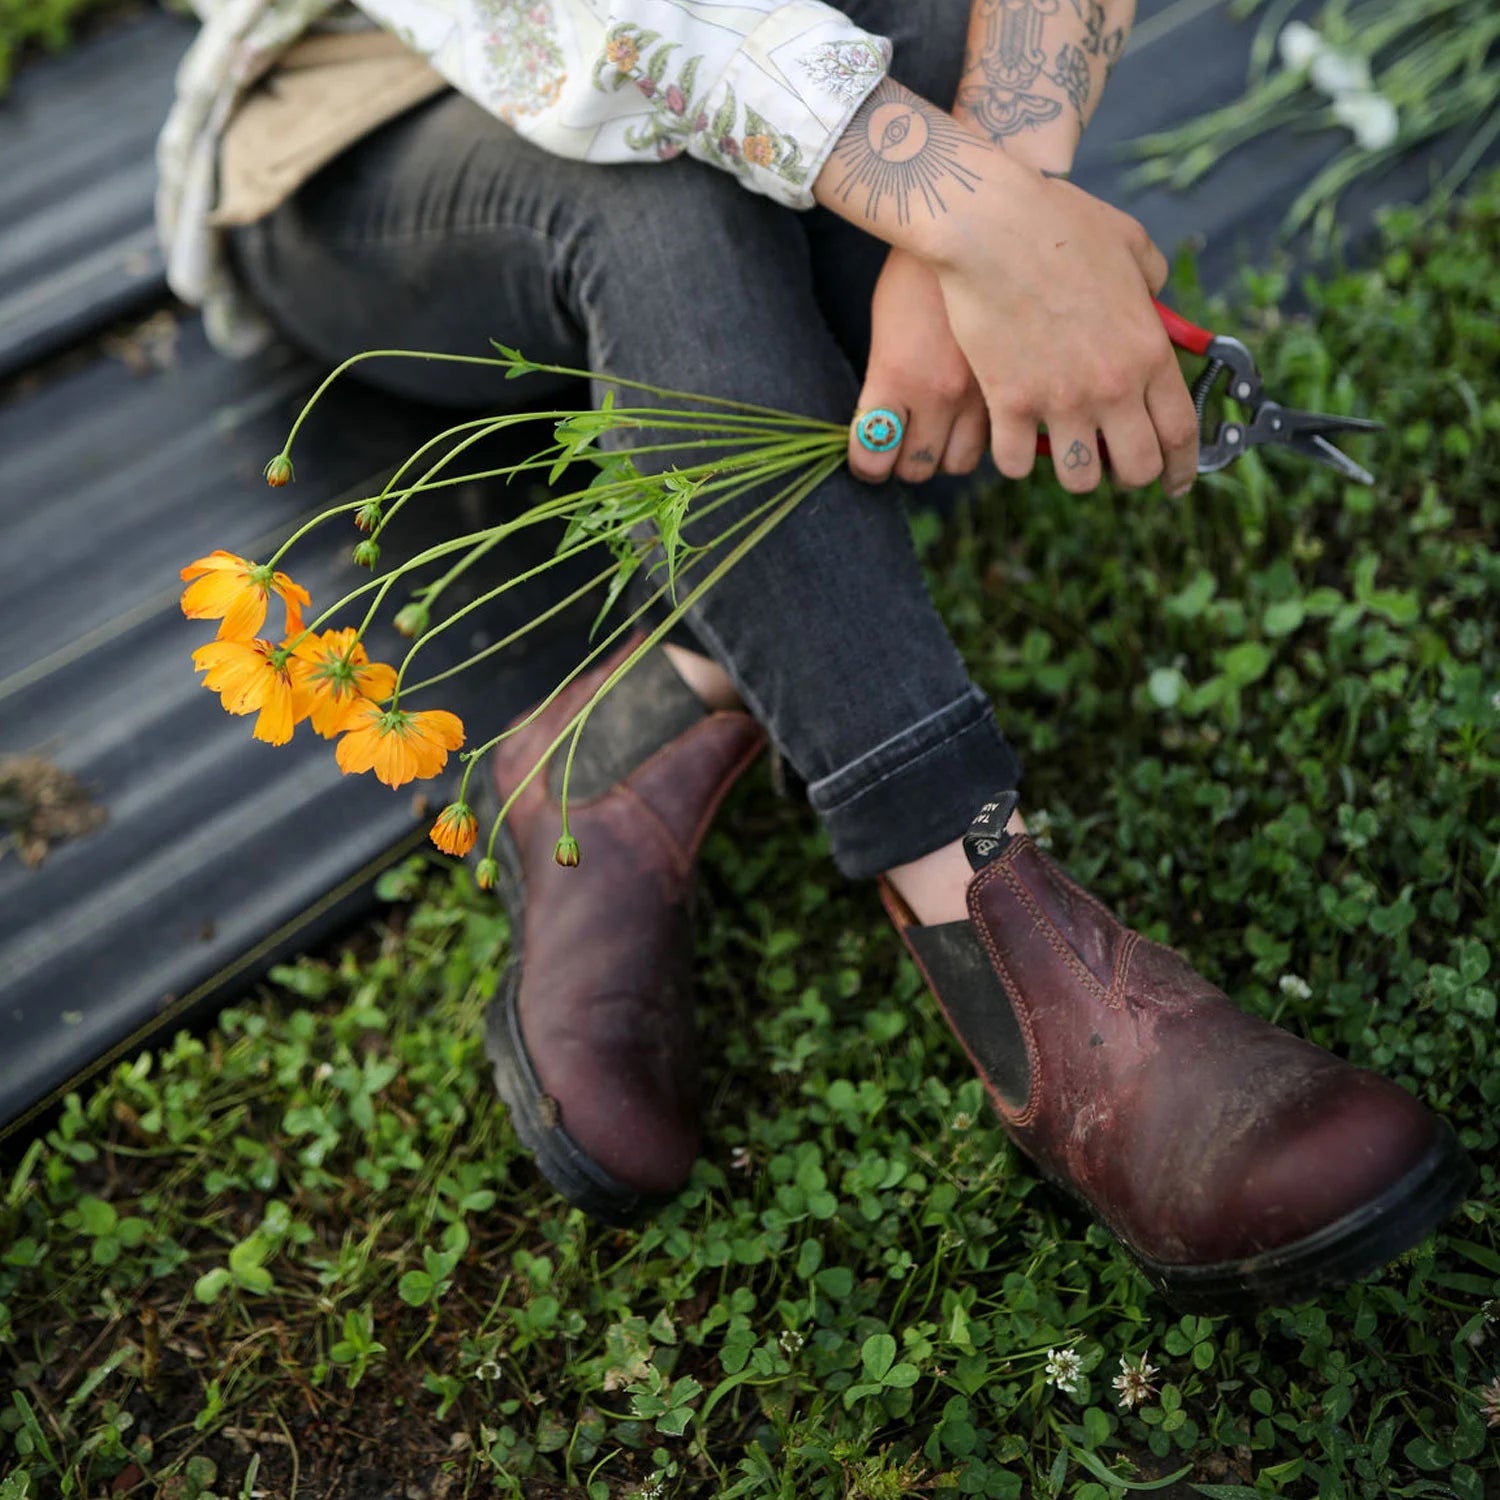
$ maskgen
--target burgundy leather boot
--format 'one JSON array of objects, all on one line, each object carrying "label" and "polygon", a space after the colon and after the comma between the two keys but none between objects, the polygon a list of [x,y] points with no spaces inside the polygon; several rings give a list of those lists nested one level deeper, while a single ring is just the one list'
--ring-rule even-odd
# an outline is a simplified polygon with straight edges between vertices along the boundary
[{"label": "burgundy leather boot", "polygon": [[1016,799],[1009,793],[985,806],[965,841],[976,873],[968,889],[969,920],[923,927],[883,881],[886,906],[977,1071],[1007,1132],[1045,1175],[1075,1195],[1109,1228],[1154,1283],[1182,1309],[1217,1313],[1300,1300],[1373,1271],[1420,1240],[1459,1204],[1473,1170],[1451,1129],[1402,1088],[1239,1010],[1173,951],[1126,928],[1028,838],[1003,833]]},{"label": "burgundy leather boot", "polygon": [[[561,868],[553,858],[561,827],[560,791],[566,742],[518,798],[497,839],[501,892],[512,922],[512,959],[487,1018],[487,1046],[499,1088],[522,1142],[535,1154],[540,1170],[565,1198],[605,1223],[620,1224],[681,1188],[698,1154],[697,1066],[691,982],[694,867],[699,845],[722,798],[764,744],[761,728],[744,712],[707,712],[660,650],[652,650],[603,698],[586,725],[572,769],[568,821],[582,853],[577,867]],[[576,681],[528,727],[500,744],[493,759],[493,788],[502,802],[618,663],[638,645],[638,636]]]}]

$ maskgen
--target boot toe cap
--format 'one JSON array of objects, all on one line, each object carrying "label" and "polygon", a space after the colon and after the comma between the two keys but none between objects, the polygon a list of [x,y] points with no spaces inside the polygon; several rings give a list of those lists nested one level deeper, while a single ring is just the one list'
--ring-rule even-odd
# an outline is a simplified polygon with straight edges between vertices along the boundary
[{"label": "boot toe cap", "polygon": [[1372,1073],[1352,1068],[1337,1075],[1255,1141],[1237,1181],[1222,1202],[1217,1259],[1230,1260],[1278,1250],[1320,1234],[1364,1212],[1372,1212],[1393,1195],[1433,1149],[1443,1129],[1441,1122],[1406,1090]]}]

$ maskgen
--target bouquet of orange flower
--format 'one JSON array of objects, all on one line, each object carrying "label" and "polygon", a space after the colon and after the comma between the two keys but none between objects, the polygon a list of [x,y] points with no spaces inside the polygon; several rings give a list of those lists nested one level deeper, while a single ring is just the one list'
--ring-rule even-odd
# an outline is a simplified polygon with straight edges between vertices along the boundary
[{"label": "bouquet of orange flower", "polygon": [[[688,609],[844,460],[846,429],[779,411],[533,362],[499,344],[493,358],[374,350],[351,358],[326,378],[297,416],[282,450],[265,467],[266,482],[277,487],[293,481],[291,451],[299,429],[330,384],[353,365],[379,356],[497,365],[511,378],[534,372],[605,380],[612,388],[598,409],[509,413],[467,421],[438,433],[405,461],[377,494],[332,507],[303,525],[263,564],[219,549],[183,567],[182,609],[188,618],[220,621],[217,637],[192,653],[195,666],[228,713],[255,717],[253,736],[274,745],[287,743],[300,723],[334,744],[338,766],[347,774],[370,772],[392,788],[440,774],[456,751],[465,767],[457,795],[438,815],[429,836],[441,851],[462,857],[475,847],[479,829],[468,799],[469,778],[484,755],[535,718],[576,678],[659,606],[666,611],[590,702],[564,726],[496,816],[477,878],[483,887],[495,880],[494,840],[514,800],[566,740],[558,862],[577,864],[578,846],[567,825],[568,783],[576,743],[594,707]],[[408,706],[417,695],[504,649],[594,590],[604,595],[586,656],[524,719],[482,743],[465,749],[465,727],[449,710]],[[381,535],[413,497],[458,484],[544,475],[552,492],[511,519],[445,540],[381,570]],[[603,564],[584,585],[455,667],[412,683],[411,667],[425,645],[499,596],[557,564],[591,553]],[[279,565],[308,532],[343,515],[363,534],[353,560],[377,574],[307,622],[311,596]],[[563,535],[551,557],[443,616],[441,597],[458,578],[518,530],[562,522]],[[484,439],[524,424],[541,424],[551,438],[535,455],[513,464],[472,471],[462,461]],[[412,644],[398,667],[371,660],[363,642],[380,611],[403,584],[411,591],[395,609],[393,624]],[[765,488],[768,496],[706,539],[697,525],[689,542],[683,526],[706,520],[746,493]],[[610,627],[610,616],[637,572],[648,586],[641,602]],[[642,474],[631,455],[681,454],[661,473]],[[412,588],[414,572],[446,563],[434,581]],[[615,404],[621,392],[672,406]],[[581,466],[589,478],[576,488],[557,487]],[[341,613],[359,607],[358,624],[334,623]],[[629,447],[632,432],[650,439]]]}]

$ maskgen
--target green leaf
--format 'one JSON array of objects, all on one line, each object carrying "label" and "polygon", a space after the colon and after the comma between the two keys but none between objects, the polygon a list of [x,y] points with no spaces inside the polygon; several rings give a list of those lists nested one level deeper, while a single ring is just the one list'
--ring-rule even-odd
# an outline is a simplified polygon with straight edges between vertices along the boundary
[{"label": "green leaf", "polygon": [[94,1196],[86,1196],[79,1199],[75,1210],[79,1217],[80,1226],[86,1234],[96,1237],[109,1234],[115,1227],[117,1220],[117,1212],[111,1204]]},{"label": "green leaf", "polygon": [[1268,605],[1263,615],[1262,626],[1266,635],[1273,637],[1285,636],[1297,630],[1306,620],[1306,609],[1301,599],[1293,598]]},{"label": "green leaf", "polygon": [[1192,1472],[1193,1467],[1191,1463],[1168,1475],[1149,1481],[1130,1480],[1110,1470],[1099,1457],[1088,1450],[1073,1448],[1071,1453],[1084,1467],[1110,1486],[1131,1491],[1153,1491],[1168,1488]]},{"label": "green leaf", "polygon": [[1225,651],[1221,658],[1223,670],[1234,684],[1241,687],[1247,686],[1263,677],[1272,662],[1272,652],[1261,642],[1244,642]]},{"label": "green leaf", "polygon": [[1083,1413],[1083,1427],[1086,1440],[1090,1448],[1099,1448],[1109,1439],[1111,1428],[1109,1417],[1101,1408],[1092,1406]]},{"label": "green leaf", "polygon": [[198,1278],[194,1286],[194,1296],[200,1303],[211,1304],[232,1284],[234,1279],[229,1271],[223,1267],[217,1267],[205,1273]]},{"label": "green leaf", "polygon": [[1409,1441],[1405,1446],[1404,1451],[1408,1460],[1417,1468],[1432,1471],[1445,1471],[1452,1467],[1453,1457],[1447,1448],[1424,1436],[1419,1436]]},{"label": "green leaf", "polygon": [[398,1295],[409,1305],[416,1307],[423,1306],[431,1300],[438,1284],[426,1271],[413,1270],[403,1274],[398,1283]]},{"label": "green leaf", "polygon": [[1203,614],[1217,591],[1217,583],[1214,575],[1206,570],[1200,569],[1186,586],[1177,593],[1168,597],[1164,604],[1165,611],[1170,616],[1184,620],[1195,620]]},{"label": "green leaf", "polygon": [[895,1339],[888,1333],[873,1334],[865,1340],[861,1352],[862,1363],[867,1379],[878,1382],[882,1380],[895,1361],[898,1346]]}]

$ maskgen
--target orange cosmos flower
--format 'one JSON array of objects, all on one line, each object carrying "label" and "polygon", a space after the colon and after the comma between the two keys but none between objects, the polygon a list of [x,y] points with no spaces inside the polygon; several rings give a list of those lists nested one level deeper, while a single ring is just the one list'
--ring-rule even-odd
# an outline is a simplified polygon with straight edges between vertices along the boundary
[{"label": "orange cosmos flower", "polygon": [[430,832],[431,841],[443,852],[460,857],[464,856],[474,847],[477,837],[477,821],[472,811],[464,802],[454,802],[443,808]]},{"label": "orange cosmos flower", "polygon": [[220,694],[223,706],[230,714],[243,715],[259,711],[253,734],[255,738],[277,746],[291,739],[294,725],[302,715],[294,710],[292,681],[284,651],[261,638],[249,641],[218,639],[193,651],[195,670],[205,673],[204,686]]},{"label": "orange cosmos flower", "polygon": [[366,698],[349,709],[336,750],[337,763],[345,773],[357,773],[372,769],[379,780],[396,789],[410,780],[437,776],[446,764],[448,752],[460,748],[464,739],[463,725],[456,715],[442,710],[411,712],[397,709],[384,710]]},{"label": "orange cosmos flower", "polygon": [[301,605],[310,605],[310,594],[292,581],[288,575],[219,549],[181,569],[180,577],[191,581],[180,599],[184,614],[191,619],[223,619],[217,638],[250,641],[265,622],[269,597],[274,593],[283,600],[286,610],[286,635],[290,637],[302,629]]},{"label": "orange cosmos flower", "polygon": [[322,737],[332,739],[342,731],[350,709],[363,699],[380,699],[389,696],[395,687],[396,671],[389,665],[371,662],[354,628],[348,627],[308,636],[295,647],[288,665],[293,679],[297,718],[310,717],[313,729]]}]

